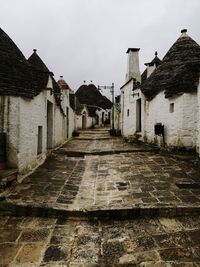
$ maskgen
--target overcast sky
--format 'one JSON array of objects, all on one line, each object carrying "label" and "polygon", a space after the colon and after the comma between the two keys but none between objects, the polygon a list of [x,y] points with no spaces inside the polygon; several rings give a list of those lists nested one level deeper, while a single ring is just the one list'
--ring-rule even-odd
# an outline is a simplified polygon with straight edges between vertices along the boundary
[{"label": "overcast sky", "polygon": [[150,61],[154,56],[154,52],[158,50],[158,56],[162,59],[171,46],[180,35],[180,30],[184,28],[188,29],[188,34],[196,41],[200,43],[200,0],[0,0],[0,20],[2,29],[7,33],[20,49],[27,58],[32,54],[32,49],[36,48],[39,55],[50,70],[54,72],[56,81],[62,74],[72,89],[76,90],[85,80],[89,83],[92,79],[95,85],[110,85],[114,81],[116,92],[123,84],[125,79],[127,55],[126,51],[128,47],[140,47],[140,67],[141,73],[144,69],[144,63]]}]

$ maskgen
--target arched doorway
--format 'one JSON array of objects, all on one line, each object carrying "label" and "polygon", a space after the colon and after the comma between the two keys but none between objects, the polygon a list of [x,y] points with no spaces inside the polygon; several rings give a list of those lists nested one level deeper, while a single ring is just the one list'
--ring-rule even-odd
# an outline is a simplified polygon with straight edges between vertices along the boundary
[{"label": "arched doorway", "polygon": [[85,110],[82,115],[82,129],[86,129],[87,124],[87,120],[86,113]]}]

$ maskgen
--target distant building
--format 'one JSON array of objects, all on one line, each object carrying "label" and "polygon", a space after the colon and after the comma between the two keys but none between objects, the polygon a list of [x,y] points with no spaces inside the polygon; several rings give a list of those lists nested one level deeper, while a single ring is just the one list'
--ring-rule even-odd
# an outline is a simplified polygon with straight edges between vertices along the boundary
[{"label": "distant building", "polygon": [[96,125],[98,126],[102,126],[110,124],[110,117],[112,105],[111,101],[101,94],[100,92],[94,84],[90,84],[88,85],[84,84],[79,87],[75,94],[80,104],[85,106],[88,110],[88,117],[89,115],[88,122],[85,128],[89,128]]},{"label": "distant building", "polygon": [[61,97],[62,93],[58,85],[53,78],[53,73],[49,71],[35,50],[28,60],[27,60],[19,49],[4,31],[0,28],[0,120],[0,128],[1,146],[0,150],[5,152],[1,153],[0,162],[0,166],[6,168],[16,168],[19,172],[19,176],[23,176],[43,162],[47,155],[48,151],[62,144],[67,139],[66,122],[67,101],[65,106],[65,96]]},{"label": "distant building", "polygon": [[57,82],[60,88],[61,96],[62,102],[61,100],[61,105],[64,111],[65,108],[66,110],[65,109],[66,117],[66,132],[67,138],[73,137],[72,136],[73,131],[76,129],[76,115],[75,111],[74,104],[72,104],[73,100],[72,99],[74,96],[74,92],[69,86],[63,78],[63,76],[60,76],[60,78]]},{"label": "distant building", "polygon": [[120,130],[121,128],[121,96],[119,95],[115,97],[114,113],[114,127],[116,130]]},{"label": "distant building", "polygon": [[[140,78],[138,60],[132,60],[133,66],[129,68],[137,71],[133,72],[128,70],[130,78],[121,88],[122,118],[122,123],[121,127],[124,136],[132,136],[140,140],[156,144],[160,146],[165,146],[173,148],[182,148],[184,147],[188,149],[195,148],[199,151],[199,119],[200,115],[199,104],[199,93],[200,87],[199,83],[200,73],[200,46],[191,38],[187,34],[187,30],[183,30],[181,35],[169,50],[161,62],[156,55],[152,62],[146,64],[147,68]],[[129,56],[138,58],[138,51],[129,49]]]}]

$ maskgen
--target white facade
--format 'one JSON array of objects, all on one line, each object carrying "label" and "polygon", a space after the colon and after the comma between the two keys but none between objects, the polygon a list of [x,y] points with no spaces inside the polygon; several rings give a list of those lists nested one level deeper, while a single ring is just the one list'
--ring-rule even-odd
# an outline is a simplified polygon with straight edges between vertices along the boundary
[{"label": "white facade", "polygon": [[[171,98],[165,98],[164,92],[161,92],[150,101],[147,101],[140,89],[132,90],[133,84],[131,80],[122,90],[121,99],[122,106],[121,113],[122,122],[121,126],[122,134],[126,137],[134,136],[145,142],[152,143],[162,146],[164,145],[168,147],[179,147],[194,148],[197,144],[198,137],[197,124],[198,117],[197,92],[185,94]],[[155,134],[154,126],[158,123],[164,124],[164,138]]]},{"label": "white facade", "polygon": [[146,109],[144,121],[144,140],[151,143],[155,143],[159,145],[163,145],[163,137],[159,137],[158,135],[155,135],[154,128],[155,123],[161,123],[164,127],[164,141],[166,146],[171,147],[175,147],[182,148],[180,147],[193,148],[196,146],[197,138],[197,93],[184,93],[183,95],[170,98],[165,98],[164,92],[161,92],[154,98],[150,101],[146,101]]},{"label": "white facade", "polygon": [[[121,129],[123,137],[135,138],[145,142],[157,144],[159,146],[171,147],[172,148],[176,147],[180,148],[184,147],[189,149],[197,147],[199,151],[200,143],[200,130],[199,132],[200,124],[199,120],[200,114],[200,84],[198,88],[198,92],[188,93],[184,93],[180,95],[169,98],[166,98],[163,90],[152,99],[153,100],[148,101],[140,90],[138,85],[136,86],[134,79],[130,79],[121,89]],[[155,134],[155,125],[159,123],[164,126],[164,136]]]},{"label": "white facade", "polygon": [[134,87],[134,82],[135,81],[131,80],[121,89],[121,125],[122,135],[126,136],[126,137],[130,136],[134,136],[136,134],[140,135],[143,131],[144,123],[144,110],[145,100],[143,95],[139,89],[133,89]]},{"label": "white facade", "polygon": [[198,109],[197,114],[197,130],[196,132],[197,136],[196,149],[198,154],[200,155],[200,77],[199,79],[199,83],[197,91],[197,111]]},{"label": "white facade", "polygon": [[[66,140],[67,136],[66,131],[67,131],[66,116],[65,112],[67,105],[63,111],[56,102],[54,94],[51,94],[51,90],[44,90],[32,99],[23,97],[7,96],[0,96],[2,102],[4,102],[4,114],[3,118],[1,117],[3,132],[6,132],[6,137],[7,163],[8,167],[18,168],[21,177],[43,162],[47,155],[47,151],[60,145]],[[66,104],[64,98],[63,100]]]},{"label": "white facade", "polygon": [[117,130],[121,130],[121,124],[122,126],[121,121],[121,103],[116,103],[114,106],[114,128]]},{"label": "white facade", "polygon": [[95,118],[90,116],[89,115],[88,109],[87,109],[86,105],[84,105],[80,113],[81,114],[76,115],[76,129],[78,130],[82,129],[86,129],[91,128],[94,124],[95,126]]},{"label": "white facade", "polygon": [[104,109],[100,108],[99,107],[96,111],[97,117],[98,115],[97,126],[101,127],[105,126],[105,124],[109,119],[110,121],[111,110]]}]

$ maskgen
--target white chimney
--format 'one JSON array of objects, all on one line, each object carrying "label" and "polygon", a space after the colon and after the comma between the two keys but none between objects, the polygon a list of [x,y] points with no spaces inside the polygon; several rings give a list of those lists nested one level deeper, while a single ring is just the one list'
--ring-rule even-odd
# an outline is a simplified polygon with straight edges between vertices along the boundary
[{"label": "white chimney", "polygon": [[147,78],[149,78],[149,77],[153,72],[156,68],[156,64],[146,63],[145,64],[147,67]]},{"label": "white chimney", "polygon": [[149,63],[145,63],[145,64],[147,68],[147,78],[149,78],[149,77],[160,63],[161,62],[159,58],[157,56],[158,54],[156,50],[155,54],[155,58]]},{"label": "white chimney", "polygon": [[128,54],[127,67],[126,81],[127,83],[130,79],[134,78],[139,82],[141,82],[141,76],[139,68],[139,52],[140,48],[128,48],[128,49],[126,53]]}]

